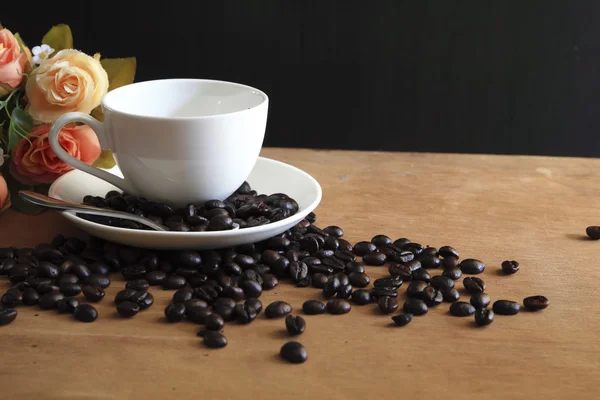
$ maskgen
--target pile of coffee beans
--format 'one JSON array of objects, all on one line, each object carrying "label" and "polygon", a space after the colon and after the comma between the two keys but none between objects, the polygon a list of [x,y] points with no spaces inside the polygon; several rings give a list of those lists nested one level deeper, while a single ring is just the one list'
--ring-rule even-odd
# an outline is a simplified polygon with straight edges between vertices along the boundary
[{"label": "pile of coffee beans", "polygon": [[[0,325],[10,324],[16,319],[20,305],[35,306],[70,314],[79,322],[94,322],[99,315],[92,303],[105,301],[105,290],[111,283],[111,273],[119,273],[128,283],[112,300],[116,313],[125,318],[132,318],[153,305],[155,299],[149,290],[155,287],[173,291],[172,301],[164,308],[165,322],[170,323],[190,322],[204,326],[198,333],[207,348],[227,347],[227,338],[220,332],[227,323],[252,324],[263,310],[265,318],[282,320],[281,328],[296,337],[307,330],[307,321],[294,313],[292,306],[282,299],[263,306],[260,296],[285,281],[299,287],[319,288],[319,299],[306,300],[301,311],[307,316],[327,313],[338,316],[351,312],[353,306],[373,305],[381,315],[390,315],[392,326],[404,327],[433,308],[446,303],[450,314],[457,317],[472,317],[476,326],[489,326],[497,315],[515,315],[521,310],[521,303],[508,299],[493,299],[486,292],[486,283],[477,276],[487,268],[482,261],[471,258],[461,260],[458,251],[450,246],[428,247],[405,238],[394,240],[382,234],[353,245],[343,238],[344,232],[339,226],[317,227],[315,214],[311,213],[304,220],[288,231],[264,241],[225,249],[201,251],[157,251],[124,246],[92,238],[89,244],[77,238],[56,237],[49,243],[43,243],[31,248],[0,248],[0,274],[8,278],[12,285],[1,297]],[[307,349],[296,340],[281,346],[280,356],[293,364],[307,360]],[[235,213],[255,207],[249,199],[257,197],[251,193],[238,193],[231,203]],[[259,203],[291,212],[295,203],[282,194]],[[522,306],[533,311],[542,310],[550,304],[546,296],[536,295],[522,300]],[[199,215],[214,210],[226,210],[215,203],[194,209],[187,217],[207,218]],[[387,276],[372,280],[364,265],[381,267],[388,272]],[[512,275],[519,270],[519,262],[506,260],[498,269]],[[121,203],[134,205],[121,194],[109,194],[104,202],[120,196],[111,207]],[[471,298],[461,301],[459,285]],[[401,286],[406,286],[404,301],[399,300]],[[247,223],[262,216],[248,216]]]},{"label": "pile of coffee beans", "polygon": [[[83,198],[83,204],[139,215],[167,227],[170,231],[191,232],[232,230],[236,224],[241,228],[246,228],[258,226],[282,220],[296,214],[299,208],[298,203],[287,195],[279,193],[269,195],[256,193],[245,181],[237,191],[225,200],[210,200],[202,204],[192,204],[179,208],[174,208],[167,204],[149,201],[144,198],[134,196],[115,191],[108,192],[105,197],[88,195]],[[102,224],[124,228],[150,230],[151,228],[133,221],[119,218],[81,214],[76,214],[81,218]]]}]

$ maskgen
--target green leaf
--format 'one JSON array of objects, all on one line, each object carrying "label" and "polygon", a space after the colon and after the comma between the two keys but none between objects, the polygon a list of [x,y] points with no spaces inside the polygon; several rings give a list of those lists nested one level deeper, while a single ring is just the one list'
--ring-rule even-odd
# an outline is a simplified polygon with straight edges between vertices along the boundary
[{"label": "green leaf", "polygon": [[116,164],[112,152],[109,150],[102,150],[102,152],[98,159],[94,162],[93,166],[94,166],[98,168],[109,169],[115,166]]},{"label": "green leaf", "polygon": [[18,32],[14,34],[15,39],[16,39],[19,44],[22,53],[23,52],[24,52],[26,47],[27,47],[23,40],[22,39],[19,33]]},{"label": "green leaf", "polygon": [[73,49],[73,39],[71,30],[69,26],[65,24],[60,24],[52,27],[46,34],[42,39],[42,44],[46,44],[55,50],[55,54],[59,51],[65,49]]},{"label": "green leaf", "polygon": [[27,133],[30,131],[33,126],[33,120],[30,114],[29,114],[22,109],[17,107],[13,111],[11,115],[11,119],[8,131],[8,145],[7,152],[10,152],[22,138],[26,137]]},{"label": "green leaf", "polygon": [[109,85],[108,92],[122,86],[132,83],[134,81],[136,69],[136,57],[131,57],[129,58],[109,58],[101,59],[100,62],[107,73],[109,81]]}]

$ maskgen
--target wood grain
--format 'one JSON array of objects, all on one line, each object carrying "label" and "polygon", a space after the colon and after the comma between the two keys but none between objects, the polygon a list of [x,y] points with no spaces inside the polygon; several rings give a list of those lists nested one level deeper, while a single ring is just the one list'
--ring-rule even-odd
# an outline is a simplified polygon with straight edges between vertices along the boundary
[{"label": "wood grain", "polygon": [[[390,317],[378,314],[376,306],[354,307],[350,314],[339,316],[307,316],[307,331],[297,339],[307,346],[310,359],[303,365],[288,365],[278,358],[279,347],[288,340],[282,320],[267,320],[262,316],[248,326],[229,324],[223,329],[230,343],[222,350],[208,350],[195,335],[200,327],[191,323],[167,324],[162,313],[173,292],[152,289],[156,305],[128,321],[116,317],[112,298],[125,284],[114,281],[99,308],[100,319],[92,324],[78,323],[66,316],[33,308],[19,308],[19,317],[13,324],[0,328],[0,376],[1,398],[87,399],[168,398],[212,399],[435,398],[447,392],[460,399],[597,399],[597,381],[600,376],[600,318],[596,297],[600,271],[597,265],[600,243],[585,239],[585,226],[600,222],[596,198],[600,196],[600,159],[422,154],[264,149],[263,155],[290,163],[311,173],[323,186],[324,198],[317,210],[318,226],[341,225],[351,243],[382,233],[434,246],[454,245],[464,257],[480,258],[488,264],[483,277],[493,299],[521,300],[528,295],[543,294],[550,298],[551,306],[542,312],[522,312],[515,316],[498,316],[489,328],[475,328],[471,318],[450,317],[445,303],[403,328],[390,327]],[[35,218],[8,212],[0,216],[0,245],[30,246],[50,239],[55,233],[81,234],[53,212]],[[304,300],[320,297],[317,289],[299,289],[284,283],[262,296],[263,303],[285,298],[298,313]],[[523,267],[513,276],[500,275],[500,264],[505,259],[518,260]],[[384,276],[386,268],[368,267],[371,277]]]}]

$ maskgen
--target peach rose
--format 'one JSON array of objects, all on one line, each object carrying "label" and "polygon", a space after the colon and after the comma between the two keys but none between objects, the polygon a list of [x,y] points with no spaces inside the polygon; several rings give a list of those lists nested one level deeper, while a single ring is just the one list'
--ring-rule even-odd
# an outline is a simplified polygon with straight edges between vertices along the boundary
[{"label": "peach rose", "polygon": [[[35,126],[28,135],[30,142],[24,138],[19,141],[12,152],[12,171],[16,172],[15,177],[21,181],[30,180],[37,183],[51,183],[61,175],[73,169],[57,157],[51,148],[48,139],[50,124]],[[63,127],[58,137],[60,145],[67,153],[89,165],[95,162],[101,153],[101,147],[97,137],[93,130],[85,124],[72,127]]]},{"label": "peach rose", "polygon": [[58,52],[54,57],[44,60],[39,67],[35,69],[27,80],[26,87],[26,93],[29,105],[27,110],[35,120],[43,122],[51,122],[64,113],[76,111],[88,114],[99,105],[103,97],[107,92],[109,83],[107,74],[98,60],[77,50],[66,49]]},{"label": "peach rose", "polygon": [[7,184],[3,176],[1,174],[0,176],[0,211],[3,208],[8,198],[8,189]]},{"label": "peach rose", "polygon": [[22,73],[27,71],[29,62],[27,54],[21,51],[18,41],[10,31],[4,28],[0,30],[0,98],[11,92],[20,85],[24,78]]}]

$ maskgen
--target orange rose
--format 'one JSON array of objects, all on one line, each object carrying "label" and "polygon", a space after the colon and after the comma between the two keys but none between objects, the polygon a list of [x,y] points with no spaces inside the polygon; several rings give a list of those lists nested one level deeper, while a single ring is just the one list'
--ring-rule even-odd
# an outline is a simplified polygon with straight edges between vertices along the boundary
[{"label": "orange rose", "polygon": [[[51,183],[61,175],[73,169],[57,157],[51,148],[48,139],[50,124],[45,124],[33,128],[28,135],[29,140],[21,139],[12,152],[12,171],[16,172],[16,178],[22,181],[30,180],[37,183]],[[63,127],[58,137],[61,147],[70,155],[90,165],[101,155],[101,147],[97,137],[92,129],[85,124],[73,127]]]},{"label": "orange rose", "polygon": [[54,57],[44,60],[38,68],[34,69],[26,84],[26,92],[29,105],[27,110],[35,120],[43,122],[50,122],[67,112],[82,112],[88,114],[99,105],[103,97],[107,92],[109,83],[107,74],[98,60],[79,51],[71,49],[65,49],[58,52]]},{"label": "orange rose", "polygon": [[3,176],[1,174],[0,177],[0,211],[4,207],[5,203],[8,198],[8,189],[7,184]]},{"label": "orange rose", "polygon": [[0,98],[11,92],[20,85],[24,78],[22,73],[27,71],[29,62],[27,54],[21,51],[18,41],[8,29],[0,29]]}]

